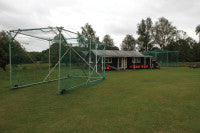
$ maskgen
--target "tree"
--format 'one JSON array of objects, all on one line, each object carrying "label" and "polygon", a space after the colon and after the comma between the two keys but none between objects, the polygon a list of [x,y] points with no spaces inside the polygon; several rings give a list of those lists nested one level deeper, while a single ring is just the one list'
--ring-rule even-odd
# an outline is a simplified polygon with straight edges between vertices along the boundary
[{"label": "tree", "polygon": [[33,60],[36,61],[41,61],[42,52],[28,52],[28,53]]},{"label": "tree", "polygon": [[[50,47],[50,58],[51,66],[55,66],[58,62],[59,58],[59,43],[53,43]],[[49,59],[49,49],[45,49],[47,50],[43,50],[41,54],[41,61],[45,63],[48,63]],[[63,56],[67,49],[66,45],[65,47],[65,43],[62,38],[61,49],[61,57]],[[70,61],[66,58],[69,56],[65,55],[62,59],[61,62],[67,62]]]},{"label": "tree", "polygon": [[177,41],[177,42],[179,46],[178,48],[179,52],[179,56],[181,57],[179,57],[180,61],[184,62],[188,62],[192,61],[192,53],[190,44],[186,41],[188,40],[186,40],[181,39]]},{"label": "tree", "polygon": [[98,42],[99,41],[99,37],[96,36],[96,32],[95,32],[90,24],[86,23],[84,27],[81,27],[82,30],[81,34],[86,37]]},{"label": "tree", "polygon": [[122,42],[121,47],[122,50],[129,51],[135,50],[136,41],[132,35],[126,35],[126,36]]},{"label": "tree", "polygon": [[179,51],[179,61],[185,62],[183,61],[185,61],[189,62],[198,60],[198,55],[200,55],[196,52],[198,52],[198,49],[194,49],[194,48],[198,48],[198,46],[197,46],[195,41],[191,38],[189,37],[185,39],[180,39],[176,41],[172,42],[165,47],[165,50],[174,51]]},{"label": "tree", "polygon": [[139,36],[137,40],[139,47],[139,51],[147,51],[152,50],[153,46],[152,40],[151,38],[152,22],[151,18],[147,18],[146,20],[142,19],[142,20],[137,26],[137,33]]},{"label": "tree", "polygon": [[192,58],[193,60],[192,61],[196,62],[200,62],[200,43],[194,43],[194,45],[192,47]]},{"label": "tree", "polygon": [[85,42],[86,44],[86,40],[87,41],[85,37],[81,35],[82,34],[78,32],[77,34],[78,36],[77,37],[78,39],[77,40],[80,48],[81,47],[86,47]]},{"label": "tree", "polygon": [[[11,45],[11,53],[12,51],[11,55],[12,65],[16,65],[26,63],[30,63],[31,61],[29,56],[28,58],[26,51],[20,44],[20,43],[15,40],[12,40]],[[5,31],[1,31],[0,34],[0,66],[5,72],[6,68],[6,65],[9,64],[9,42],[10,44],[9,40],[11,41],[9,36]]]},{"label": "tree", "polygon": [[114,42],[112,38],[111,39],[110,35],[106,34],[103,39],[102,43],[104,43],[106,48],[107,49],[108,49],[114,46]]},{"label": "tree", "polygon": [[9,48],[8,35],[5,31],[1,31],[0,34],[0,67],[5,71],[6,70],[6,66],[9,62]]},{"label": "tree", "polygon": [[175,41],[176,35],[177,37],[177,32],[176,27],[173,26],[166,18],[162,17],[161,17],[155,24],[153,27],[152,32],[152,36],[154,43],[159,44],[161,48],[161,50],[163,50],[165,46],[166,46],[172,42]]},{"label": "tree", "polygon": [[200,42],[200,25],[198,25],[195,30],[196,34],[198,35],[199,33],[199,44]]},{"label": "tree", "polygon": [[119,50],[119,48],[115,46],[114,47],[114,42],[112,38],[111,38],[109,34],[106,34],[103,39],[102,43],[106,44],[105,45],[105,49],[108,50]]},{"label": "tree", "polygon": [[189,37],[188,36],[186,32],[182,30],[177,30],[177,34],[174,40],[175,41],[182,39],[185,40]]}]

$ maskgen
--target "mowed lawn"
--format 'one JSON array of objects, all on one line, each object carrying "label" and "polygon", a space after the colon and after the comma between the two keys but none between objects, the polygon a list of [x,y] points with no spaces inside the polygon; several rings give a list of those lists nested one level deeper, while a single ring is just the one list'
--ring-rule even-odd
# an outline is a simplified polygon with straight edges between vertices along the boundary
[{"label": "mowed lawn", "polygon": [[104,133],[117,132],[121,133],[132,132],[140,132],[145,133],[156,132],[161,133],[176,132],[184,132],[188,133],[193,132],[200,132],[200,69],[182,68],[165,68],[158,70],[118,71],[106,72],[106,80],[100,84],[87,88],[78,88],[64,95],[57,95],[57,82],[44,84],[13,90],[9,90],[9,73],[7,72],[0,71],[0,132],[53,132],[51,133],[60,132],[92,132],[90,133],[99,132]]}]

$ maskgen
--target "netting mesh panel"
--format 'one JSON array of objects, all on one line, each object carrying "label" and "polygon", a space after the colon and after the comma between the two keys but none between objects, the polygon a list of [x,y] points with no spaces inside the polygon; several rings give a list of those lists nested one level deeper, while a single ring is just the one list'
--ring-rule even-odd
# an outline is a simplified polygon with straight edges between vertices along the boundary
[{"label": "netting mesh panel", "polygon": [[61,70],[60,68],[61,73],[61,77],[67,77],[60,81],[60,90],[68,90],[81,86],[88,86],[97,84],[101,82],[105,79],[105,71],[102,66],[104,66],[104,56],[99,57],[95,55],[92,51],[93,50],[104,50],[104,45],[98,42],[96,42],[88,38],[82,37],[84,36],[79,36],[72,34],[68,32],[64,32],[63,35],[64,37],[65,35],[65,39],[66,40],[62,41],[61,48],[61,57],[63,57],[61,61]]},{"label": "netting mesh panel", "polygon": [[144,55],[149,55],[156,59],[160,67],[177,67],[178,65],[178,53],[179,55],[178,51],[146,51],[148,52],[143,52]]},{"label": "netting mesh panel", "polygon": [[[23,34],[27,34],[31,35],[30,33],[26,32],[20,32],[23,33],[19,34],[15,37],[15,39],[11,45],[11,53],[10,51],[11,57],[11,74],[12,86],[10,87],[17,87],[40,82],[43,82],[45,78],[49,72],[49,66],[48,62],[49,62],[48,56],[49,52],[47,50],[49,47],[49,41],[44,41],[46,40],[39,39],[24,35],[21,35]],[[52,74],[51,78],[56,78]],[[34,34],[36,34],[35,31]],[[47,79],[50,80],[50,78]]]},{"label": "netting mesh panel", "polygon": [[97,84],[101,82],[105,79],[105,70],[103,69],[105,65],[105,59],[104,55],[96,56],[91,50],[104,50],[104,45],[97,41],[87,38],[75,33],[65,30],[62,28],[46,28],[44,29],[39,29],[25,30],[15,31],[11,32],[11,36],[15,39],[10,43],[11,71],[11,88],[15,88],[42,83],[53,81],[58,81],[58,92],[60,93],[64,90],[69,90],[77,87],[84,86],[89,86]]}]

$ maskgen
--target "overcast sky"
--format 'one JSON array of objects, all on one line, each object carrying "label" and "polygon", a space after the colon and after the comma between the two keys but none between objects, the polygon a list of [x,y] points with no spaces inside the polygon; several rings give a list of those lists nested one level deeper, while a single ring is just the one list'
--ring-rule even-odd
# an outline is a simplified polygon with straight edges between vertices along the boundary
[{"label": "overcast sky", "polygon": [[154,23],[159,17],[164,17],[168,19],[175,26],[180,30],[186,31],[189,36],[198,41],[198,37],[195,33],[195,28],[200,22],[200,0],[97,0],[31,0],[0,0],[0,30],[7,30],[23,28],[34,28],[52,26],[62,26],[66,29],[77,32],[82,30],[79,28],[83,26],[87,23],[91,24],[97,35],[102,39],[105,34],[110,34],[114,41],[116,46],[120,46],[121,43],[126,34],[131,34],[137,39],[137,25],[141,20],[147,17],[151,17]]}]

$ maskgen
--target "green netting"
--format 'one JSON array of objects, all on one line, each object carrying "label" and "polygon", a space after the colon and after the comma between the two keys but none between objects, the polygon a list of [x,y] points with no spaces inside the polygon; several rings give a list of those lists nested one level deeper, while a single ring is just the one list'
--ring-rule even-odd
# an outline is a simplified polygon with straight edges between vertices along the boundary
[{"label": "green netting", "polygon": [[148,51],[144,52],[141,52],[145,55],[149,55],[156,59],[160,67],[178,67],[178,63],[179,59],[178,61],[179,52],[177,51]]},{"label": "green netting", "polygon": [[105,65],[105,56],[96,56],[93,52],[93,50],[104,50],[105,45],[99,42],[100,41],[95,41],[90,38],[85,37],[79,34],[66,30],[61,27],[47,27],[49,28],[28,29],[22,30],[18,30],[10,31],[11,38],[10,41],[10,62],[11,66],[10,73],[11,88],[18,88],[26,86],[49,82],[53,81],[57,81],[58,85],[58,92],[61,93],[65,90],[69,90],[78,87],[83,86],[87,87],[93,85],[95,85],[101,82],[105,79],[105,70],[103,69]]}]

